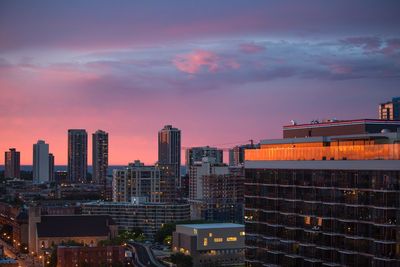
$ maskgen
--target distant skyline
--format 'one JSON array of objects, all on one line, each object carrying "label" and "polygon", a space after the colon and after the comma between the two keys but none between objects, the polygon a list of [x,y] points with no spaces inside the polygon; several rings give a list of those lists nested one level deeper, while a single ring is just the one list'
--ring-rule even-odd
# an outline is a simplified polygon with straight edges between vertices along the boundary
[{"label": "distant skyline", "polygon": [[[302,122],[325,118],[350,119],[378,117],[378,104],[400,95],[400,66],[399,1],[346,0],[328,1],[234,1],[111,1],[5,1],[0,2],[0,147],[1,153],[14,146],[21,154],[21,165],[32,164],[32,145],[39,140],[45,140],[54,156],[56,165],[67,165],[68,129],[81,128],[91,134],[100,129],[109,133],[109,165],[124,165],[136,159],[151,165],[157,160],[157,132],[165,125],[170,124],[182,130],[182,147],[244,142],[250,139],[280,138],[282,126],[289,124],[292,119]],[[91,138],[89,138],[88,164],[92,163]]]}]

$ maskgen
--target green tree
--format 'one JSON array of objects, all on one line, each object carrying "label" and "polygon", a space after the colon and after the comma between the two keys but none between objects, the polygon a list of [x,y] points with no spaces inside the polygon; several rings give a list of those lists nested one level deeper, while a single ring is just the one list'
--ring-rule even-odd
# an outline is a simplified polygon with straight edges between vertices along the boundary
[{"label": "green tree", "polygon": [[193,265],[193,260],[191,256],[190,255],[186,255],[182,253],[171,254],[171,262],[177,265],[177,267],[192,267]]}]

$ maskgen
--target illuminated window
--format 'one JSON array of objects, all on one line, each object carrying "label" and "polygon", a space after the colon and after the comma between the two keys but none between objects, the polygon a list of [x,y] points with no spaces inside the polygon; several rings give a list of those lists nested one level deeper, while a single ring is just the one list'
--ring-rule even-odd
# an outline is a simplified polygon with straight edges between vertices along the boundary
[{"label": "illuminated window", "polygon": [[322,219],[320,216],[318,219],[318,226],[322,226]]},{"label": "illuminated window", "polygon": [[216,251],[214,250],[210,250],[210,254],[212,255],[216,255]]},{"label": "illuminated window", "polygon": [[207,246],[208,244],[208,239],[206,238],[204,238],[203,242],[203,246]]},{"label": "illuminated window", "polygon": [[193,229],[193,232],[196,236],[197,234],[197,229]]},{"label": "illuminated window", "polygon": [[307,215],[304,219],[304,223],[307,225],[310,225],[311,221],[311,218],[308,216]]},{"label": "illuminated window", "polygon": [[209,233],[209,237],[212,237],[214,235],[211,233]]},{"label": "illuminated window", "polygon": [[227,240],[229,242],[233,242],[237,241],[237,237],[227,237],[226,241]]},{"label": "illuminated window", "polygon": [[214,238],[214,242],[217,243],[223,242],[223,238]]},{"label": "illuminated window", "polygon": [[240,234],[240,236],[245,236],[245,232],[243,231],[241,231]]}]

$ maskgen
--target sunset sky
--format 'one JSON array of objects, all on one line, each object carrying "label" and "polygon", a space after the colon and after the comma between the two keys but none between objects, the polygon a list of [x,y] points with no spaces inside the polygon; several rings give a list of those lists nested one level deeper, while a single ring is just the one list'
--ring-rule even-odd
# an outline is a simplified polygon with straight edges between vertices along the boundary
[{"label": "sunset sky", "polygon": [[167,123],[182,130],[182,146],[233,144],[246,141],[281,137],[281,128],[293,119],[302,122],[326,118],[348,119],[377,117],[377,104],[400,95],[400,1],[341,0],[329,1],[151,1],[4,1],[0,2],[0,154],[14,146],[21,152],[21,164],[32,164],[32,144],[41,138],[49,144],[58,164],[65,164],[67,157],[67,128],[86,128],[89,135],[89,164],[91,164],[91,134],[99,128],[110,133],[110,164],[123,164],[138,159],[153,164],[157,159],[157,132]]}]

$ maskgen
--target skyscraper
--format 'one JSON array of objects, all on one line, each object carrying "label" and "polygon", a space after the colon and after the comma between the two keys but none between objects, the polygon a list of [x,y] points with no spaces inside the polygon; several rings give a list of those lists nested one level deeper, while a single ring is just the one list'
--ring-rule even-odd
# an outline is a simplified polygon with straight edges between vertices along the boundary
[{"label": "skyscraper", "polygon": [[18,150],[17,152],[15,148],[10,148],[9,151],[5,151],[5,164],[4,162],[5,168],[5,178],[20,178],[20,153]]},{"label": "skyscraper", "polygon": [[381,103],[379,106],[379,118],[385,120],[400,120],[400,97],[396,97],[391,99],[393,100],[385,103]]},{"label": "skyscraper", "polygon": [[46,141],[40,140],[35,144],[33,146],[33,179],[34,183],[39,183],[48,182],[49,180],[49,145],[44,142]]},{"label": "skyscraper", "polygon": [[180,174],[181,152],[181,132],[178,128],[173,128],[172,125],[167,125],[159,131],[158,136],[158,163],[161,165],[165,164],[173,166],[173,173],[176,175],[175,180],[175,185],[180,188]]},{"label": "skyscraper", "polygon": [[95,183],[106,184],[106,180],[108,164],[108,133],[101,130],[99,130],[92,134],[92,154],[93,176],[93,180]]},{"label": "skyscraper", "polygon": [[54,155],[50,153],[49,154],[49,159],[48,157],[49,163],[49,181],[53,182],[54,180],[55,182],[55,178],[54,161]]},{"label": "skyscraper", "polygon": [[86,130],[82,129],[69,129],[68,132],[68,176],[70,182],[86,182],[87,166],[87,134]]}]

